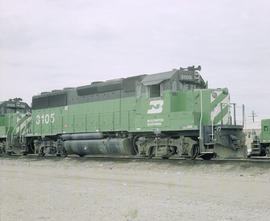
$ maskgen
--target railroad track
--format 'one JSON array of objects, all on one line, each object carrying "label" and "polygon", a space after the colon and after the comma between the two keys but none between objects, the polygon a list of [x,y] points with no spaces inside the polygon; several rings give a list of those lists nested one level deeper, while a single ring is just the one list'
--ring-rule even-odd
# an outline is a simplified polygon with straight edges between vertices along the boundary
[{"label": "railroad track", "polygon": [[76,155],[70,155],[66,157],[61,157],[53,155],[49,155],[42,157],[39,156],[34,154],[30,154],[28,155],[9,155],[1,156],[0,159],[27,159],[44,160],[51,159],[58,160],[69,159],[79,161],[88,161],[92,160],[101,161],[120,161],[125,162],[137,161],[152,162],[169,163],[167,162],[173,163],[190,162],[197,163],[197,162],[209,164],[216,163],[223,163],[221,162],[227,163],[232,162],[236,163],[239,162],[243,162],[265,163],[269,163],[270,166],[270,157],[253,157],[245,159],[240,159],[236,158],[232,159],[222,159],[214,158],[210,160],[197,159],[193,160],[189,158],[181,158],[175,157],[168,159],[164,159],[156,157],[150,158],[134,156],[121,156],[101,155],[89,156],[80,157]]}]

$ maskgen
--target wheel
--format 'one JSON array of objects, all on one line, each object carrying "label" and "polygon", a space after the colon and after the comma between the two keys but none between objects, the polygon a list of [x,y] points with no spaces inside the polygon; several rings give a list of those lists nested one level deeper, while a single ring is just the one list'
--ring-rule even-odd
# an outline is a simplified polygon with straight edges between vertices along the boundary
[{"label": "wheel", "polygon": [[133,150],[136,156],[137,154],[138,156],[139,151],[137,146],[136,143],[136,142],[139,138],[139,136],[135,136],[134,138],[133,136],[132,142]]},{"label": "wheel", "polygon": [[155,147],[150,147],[148,153],[148,158],[150,159],[155,156],[155,152],[154,154],[155,150]]},{"label": "wheel", "polygon": [[196,144],[192,146],[191,153],[191,158],[192,160],[196,159],[197,155],[198,157],[199,149],[199,145]]},{"label": "wheel", "polygon": [[214,157],[213,156],[212,154],[204,154],[206,155],[202,155],[201,158],[204,160],[210,160]]},{"label": "wheel", "polygon": [[265,148],[266,157],[270,157],[270,146],[269,146]]},{"label": "wheel", "polygon": [[40,157],[44,157],[45,155],[45,153],[41,152],[43,153],[39,153],[38,156]]},{"label": "wheel", "polygon": [[45,156],[44,149],[43,147],[42,147],[39,152],[38,155],[40,157],[44,157]]}]

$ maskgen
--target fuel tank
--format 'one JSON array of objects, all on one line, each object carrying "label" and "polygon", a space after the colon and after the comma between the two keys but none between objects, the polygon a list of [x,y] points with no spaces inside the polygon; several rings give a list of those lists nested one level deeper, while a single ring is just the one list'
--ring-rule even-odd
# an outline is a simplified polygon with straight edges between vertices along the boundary
[{"label": "fuel tank", "polygon": [[103,155],[101,154],[108,155],[134,155],[135,153],[130,141],[130,139],[126,138],[108,138],[107,139],[103,139],[81,140],[68,140],[64,141],[64,147],[68,155],[69,154],[76,154],[81,156],[88,155]]},{"label": "fuel tank", "polygon": [[98,132],[96,133],[87,133],[71,134],[65,134],[61,135],[62,140],[66,141],[67,140],[87,140],[96,139],[100,139],[104,138],[104,137],[103,133],[98,133]]}]

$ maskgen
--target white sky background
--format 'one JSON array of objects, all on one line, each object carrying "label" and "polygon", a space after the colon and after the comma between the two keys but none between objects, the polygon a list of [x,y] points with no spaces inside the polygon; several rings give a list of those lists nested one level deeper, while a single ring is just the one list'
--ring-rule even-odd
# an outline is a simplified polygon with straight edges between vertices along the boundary
[{"label": "white sky background", "polygon": [[231,94],[231,101],[246,105],[247,116],[254,109],[260,118],[270,118],[270,1],[254,0],[219,0],[196,0],[94,0],[0,0],[0,101],[21,96],[26,102],[31,103],[31,97],[43,91],[49,91],[66,87],[87,85],[94,81],[105,80],[142,74],[151,74],[191,65],[201,65],[203,78],[209,81],[209,88],[228,87]]}]

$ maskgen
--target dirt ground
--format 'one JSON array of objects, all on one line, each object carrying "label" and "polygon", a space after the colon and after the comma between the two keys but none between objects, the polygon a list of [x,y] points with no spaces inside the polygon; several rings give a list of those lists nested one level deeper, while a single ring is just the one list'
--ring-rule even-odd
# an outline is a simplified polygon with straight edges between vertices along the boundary
[{"label": "dirt ground", "polygon": [[21,158],[17,159],[11,158],[0,158],[0,221],[8,221],[53,220],[57,221],[68,220],[91,220],[95,221],[112,220],[118,221],[125,220],[208,220],[223,221],[228,220],[261,221],[270,220],[270,163],[224,162],[181,161],[167,162],[144,162],[133,160],[116,160],[68,158],[39,159]]}]

